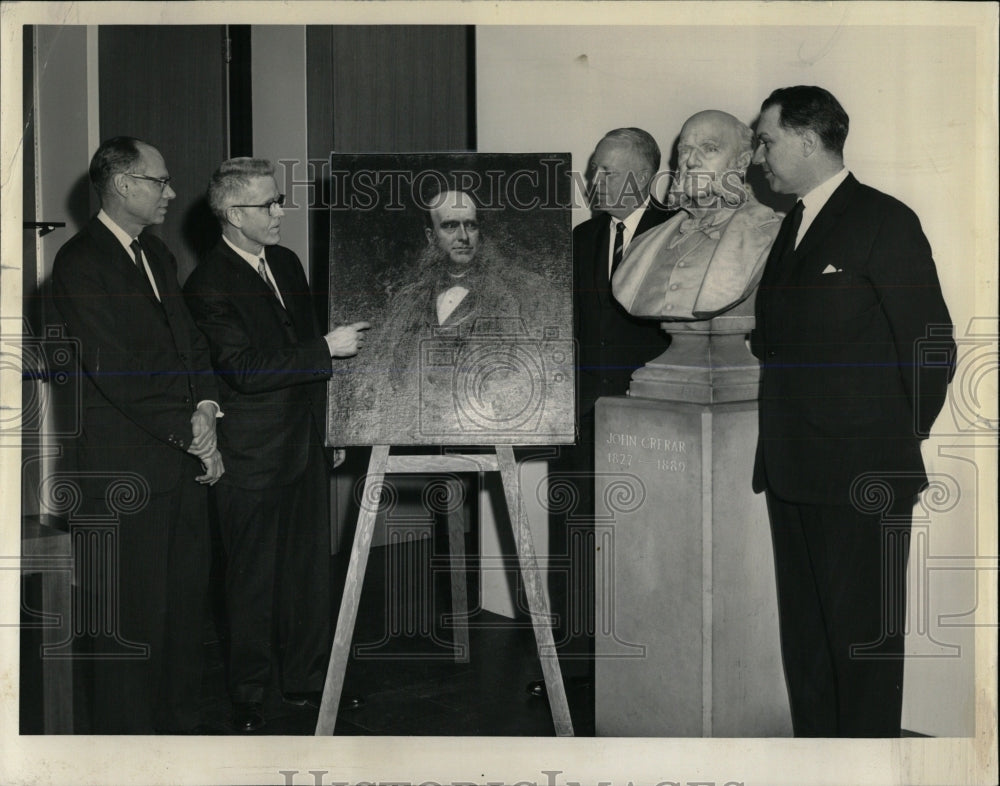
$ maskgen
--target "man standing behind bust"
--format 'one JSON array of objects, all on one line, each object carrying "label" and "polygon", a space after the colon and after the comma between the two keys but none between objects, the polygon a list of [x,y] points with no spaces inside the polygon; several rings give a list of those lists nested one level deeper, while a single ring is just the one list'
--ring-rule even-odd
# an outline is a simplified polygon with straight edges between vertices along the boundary
[{"label": "man standing behind bust", "polygon": [[942,407],[953,368],[955,346],[949,335],[935,339],[934,353],[923,353],[930,326],[948,334],[951,325],[927,239],[914,212],[894,198],[859,183],[842,163],[849,118],[835,97],[820,87],[800,86],[775,90],[762,104],[756,158],[773,190],[800,198],[782,224],[767,261],[758,294],[752,348],[762,364],[759,404],[759,434],[753,484],[755,492],[765,491],[774,543],[782,652],[795,736],[899,737],[901,728],[907,545],[915,497],[927,483],[919,445]]},{"label": "man standing behind bust", "polygon": [[660,165],[660,150],[654,138],[644,130],[636,128],[620,128],[608,132],[599,142],[590,159],[589,172],[592,191],[592,209],[597,215],[577,226],[573,232],[576,331],[578,340],[581,432],[581,446],[592,452],[593,438],[593,406],[599,396],[625,395],[633,371],[666,349],[666,340],[657,323],[633,317],[616,301],[611,292],[611,276],[633,239],[672,216],[677,211],[665,209],[651,197],[650,189]]},{"label": "man standing behind bust", "polygon": [[222,238],[189,278],[184,289],[189,308],[208,341],[226,416],[218,441],[227,458],[226,483],[215,488],[221,535],[226,556],[225,590],[230,632],[229,680],[235,730],[250,733],[264,726],[264,701],[274,665],[278,666],[281,692],[286,703],[318,707],[330,650],[331,613],[329,568],[328,475],[322,440],[326,384],[332,373],[331,357],[346,357],[357,353],[367,322],[339,327],[324,336],[319,330],[302,266],[295,253],[278,245],[284,196],[278,192],[271,164],[263,159],[238,158],[225,161],[211,177],[208,202],[222,225]]},{"label": "man standing behind bust", "polygon": [[[587,171],[593,217],[573,229],[573,241],[575,338],[577,342],[578,434],[577,445],[560,447],[560,457],[550,462],[550,473],[558,480],[550,486],[550,493],[564,495],[567,482],[574,488],[575,502],[568,510],[564,499],[551,498],[549,507],[566,512],[550,514],[550,554],[568,553],[572,561],[567,576],[557,578],[551,586],[553,611],[558,614],[557,645],[575,642],[570,649],[592,647],[594,587],[592,547],[574,548],[570,542],[579,536],[586,545],[594,511],[594,407],[598,397],[625,394],[633,371],[663,352],[668,343],[657,323],[633,317],[612,297],[611,277],[633,239],[669,218],[676,211],[664,209],[649,193],[662,158],[656,140],[642,128],[616,128],[603,136],[591,155]],[[545,695],[541,682],[528,686],[533,695]],[[576,533],[565,530],[569,521],[578,529]],[[569,606],[561,599],[565,592]],[[578,659],[587,653],[573,653]]]}]

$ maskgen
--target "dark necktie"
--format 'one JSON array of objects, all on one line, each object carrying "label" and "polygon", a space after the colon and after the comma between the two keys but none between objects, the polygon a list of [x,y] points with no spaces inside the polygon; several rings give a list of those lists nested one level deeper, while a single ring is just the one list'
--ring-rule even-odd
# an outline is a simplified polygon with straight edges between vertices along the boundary
[{"label": "dark necktie", "polygon": [[616,227],[616,231],[612,258],[611,275],[612,277],[622,261],[624,248],[624,231],[625,227],[624,222],[618,221]]},{"label": "dark necktie", "polygon": [[130,248],[134,256],[134,261],[138,272],[143,282],[145,282],[147,294],[151,295],[155,300],[160,301],[153,287],[146,269],[143,263],[142,250],[138,238],[134,238],[130,244]]},{"label": "dark necktie", "polygon": [[778,260],[784,259],[791,255],[796,246],[796,240],[801,224],[804,206],[802,200],[797,200],[793,208],[784,219],[779,232],[779,236],[775,244],[780,252]]}]

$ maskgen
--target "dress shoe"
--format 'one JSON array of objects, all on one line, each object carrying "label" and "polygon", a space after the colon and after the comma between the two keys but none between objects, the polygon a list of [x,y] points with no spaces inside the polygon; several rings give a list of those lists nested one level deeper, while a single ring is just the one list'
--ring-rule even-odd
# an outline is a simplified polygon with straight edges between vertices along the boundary
[{"label": "dress shoe", "polygon": [[[526,692],[531,696],[537,698],[547,697],[547,691],[544,680],[534,680],[526,684]],[[591,680],[585,676],[574,676],[564,680],[564,690],[579,689],[589,687]]]},{"label": "dress shoe", "polygon": [[[284,693],[282,697],[285,703],[301,707],[309,707],[315,709],[319,709],[322,701],[322,691],[312,691],[310,692],[292,692]],[[361,696],[346,696],[341,699],[339,710],[349,710],[358,709],[366,705],[365,699]]]},{"label": "dress shoe", "polygon": [[315,709],[319,709],[322,699],[322,691],[306,691],[304,692],[288,692],[282,694],[282,698],[285,703],[295,706],[302,707],[309,707]]},{"label": "dress shoe", "polygon": [[252,733],[261,729],[265,724],[262,709],[262,704],[259,702],[235,702],[233,706],[233,724],[237,732],[244,733]]}]

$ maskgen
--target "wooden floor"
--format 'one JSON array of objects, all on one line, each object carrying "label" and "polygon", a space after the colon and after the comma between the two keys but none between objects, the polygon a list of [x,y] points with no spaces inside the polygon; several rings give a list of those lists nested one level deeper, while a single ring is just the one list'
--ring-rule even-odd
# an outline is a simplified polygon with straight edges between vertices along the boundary
[{"label": "wooden floor", "polygon": [[[448,573],[435,571],[432,578],[419,574],[421,563],[427,565],[431,547],[438,554],[447,554],[447,542],[420,542],[372,548],[343,692],[344,698],[362,697],[362,705],[352,710],[343,705],[336,726],[337,735],[445,735],[552,736],[554,732],[546,698],[528,694],[527,684],[542,677],[532,630],[527,620],[514,621],[481,610],[473,615],[470,627],[470,656],[467,663],[455,663],[451,646],[452,634],[442,618],[450,609]],[[219,614],[206,632],[207,665],[203,693],[203,715],[206,734],[234,734],[230,721],[231,707],[225,687],[225,631]],[[593,694],[587,659],[566,655],[562,667],[576,736],[593,735]],[[28,633],[22,637],[22,684],[21,733],[41,733],[41,698],[36,644]],[[266,726],[259,734],[282,735],[313,735],[318,710],[285,705],[274,688],[265,701]],[[347,553],[332,557],[332,581],[337,608],[347,565]],[[478,587],[475,569],[468,572],[470,609],[477,609]],[[401,592],[403,572],[407,587],[426,586],[427,600],[413,601],[413,591]],[[469,553],[475,554],[475,543],[469,543]],[[565,649],[580,649],[578,641]]]}]

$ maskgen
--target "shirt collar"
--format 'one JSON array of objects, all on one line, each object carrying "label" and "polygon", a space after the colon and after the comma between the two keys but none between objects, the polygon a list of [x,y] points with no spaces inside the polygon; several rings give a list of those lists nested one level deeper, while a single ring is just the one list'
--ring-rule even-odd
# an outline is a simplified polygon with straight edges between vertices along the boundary
[{"label": "shirt collar", "polygon": [[844,167],[834,175],[815,187],[801,198],[804,210],[812,216],[817,215],[836,189],[841,185],[850,173],[848,169]]},{"label": "shirt collar", "polygon": [[624,219],[612,218],[612,226],[615,230],[618,223],[624,223],[627,232],[629,236],[633,236],[640,222],[644,212],[648,206],[650,201],[648,196],[646,200]]},{"label": "shirt collar", "polygon": [[255,272],[257,271],[259,262],[262,258],[266,260],[264,247],[261,251],[259,255],[254,255],[247,251],[238,247],[227,237],[223,233],[222,238],[233,251],[251,265]]},{"label": "shirt collar", "polygon": [[131,244],[134,239],[102,209],[97,213],[97,219],[107,227],[119,242],[130,255],[132,254]]}]

